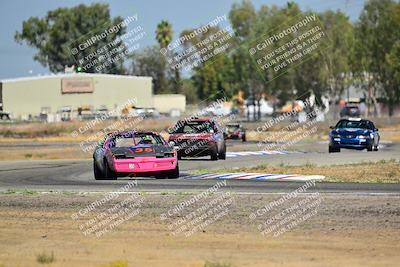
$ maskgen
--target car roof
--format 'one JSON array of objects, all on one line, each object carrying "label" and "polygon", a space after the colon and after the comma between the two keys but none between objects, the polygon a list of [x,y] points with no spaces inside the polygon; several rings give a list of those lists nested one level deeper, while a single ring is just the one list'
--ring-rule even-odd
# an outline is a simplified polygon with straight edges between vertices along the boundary
[{"label": "car roof", "polygon": [[349,106],[345,106],[344,108],[360,108],[356,105],[347,105]]},{"label": "car roof", "polygon": [[199,118],[195,117],[197,118],[192,118],[181,120],[183,122],[190,122],[194,121],[195,122],[199,122],[214,121],[210,118],[205,117],[201,118]]},{"label": "car roof", "polygon": [[130,130],[126,130],[124,131],[119,131],[111,132],[107,133],[108,136],[115,135],[132,134],[147,134],[160,135],[156,132],[150,131],[140,131]]}]

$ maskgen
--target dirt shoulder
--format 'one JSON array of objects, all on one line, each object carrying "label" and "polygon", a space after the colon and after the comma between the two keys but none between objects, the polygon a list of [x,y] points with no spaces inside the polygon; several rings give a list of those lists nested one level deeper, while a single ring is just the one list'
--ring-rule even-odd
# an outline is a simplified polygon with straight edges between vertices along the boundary
[{"label": "dirt shoulder", "polygon": [[[232,195],[233,201],[226,215],[190,236],[186,236],[174,233],[175,227],[171,227],[171,222],[182,219],[182,214],[162,221],[159,216],[185,200],[191,199],[191,195],[178,194],[158,195],[142,194],[144,200],[140,207],[140,213],[117,226],[111,231],[99,237],[91,235],[85,236],[79,228],[92,217],[81,217],[75,220],[70,217],[97,200],[103,199],[104,195],[88,195],[41,194],[33,195],[11,194],[1,194],[0,199],[0,266],[44,266],[37,261],[39,255],[54,255],[54,259],[50,266],[221,266],[396,266],[400,260],[398,252],[400,248],[400,196],[391,195],[379,196],[323,195],[315,215],[309,218],[290,230],[276,237],[262,235],[257,227],[269,217],[259,216],[251,222],[249,215],[274,200],[278,199],[280,195]],[[124,200],[119,197],[97,207],[94,212],[98,214],[111,208]],[[302,195],[298,200],[305,199],[308,195]],[[125,199],[130,195],[123,195]]]}]

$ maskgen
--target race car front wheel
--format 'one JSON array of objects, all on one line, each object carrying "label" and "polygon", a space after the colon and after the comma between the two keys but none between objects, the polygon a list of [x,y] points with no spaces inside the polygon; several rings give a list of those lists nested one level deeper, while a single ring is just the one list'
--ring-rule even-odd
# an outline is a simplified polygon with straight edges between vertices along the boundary
[{"label": "race car front wheel", "polygon": [[337,148],[332,146],[329,146],[329,153],[341,152],[340,151],[340,147]]},{"label": "race car front wheel", "polygon": [[373,149],[373,144],[371,143],[369,144],[367,144],[367,151],[372,151]]}]

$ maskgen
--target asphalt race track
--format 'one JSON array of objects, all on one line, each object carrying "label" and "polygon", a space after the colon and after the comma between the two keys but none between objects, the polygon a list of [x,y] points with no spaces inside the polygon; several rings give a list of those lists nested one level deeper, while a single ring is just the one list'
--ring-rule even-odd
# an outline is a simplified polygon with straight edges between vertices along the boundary
[{"label": "asphalt race track", "polygon": [[[158,180],[151,178],[135,178],[139,181],[136,190],[155,192],[172,191],[194,191],[203,190],[215,184],[216,180],[194,180],[188,179],[189,171],[204,169],[211,171],[217,169],[255,166],[260,164],[277,165],[281,164],[290,165],[300,165],[309,163],[320,165],[342,164],[383,160],[400,159],[400,144],[387,144],[377,152],[342,150],[342,152],[330,154],[322,150],[327,145],[317,144],[312,146],[320,146],[322,151],[316,152],[298,151],[294,153],[263,155],[250,155],[246,154],[241,156],[229,157],[225,160],[212,161],[207,158],[184,159],[179,162],[181,171],[181,178],[174,180],[168,179]],[[93,177],[91,160],[51,160],[45,161],[40,160],[36,161],[6,161],[0,162],[0,191],[5,191],[11,189],[19,190],[62,191],[92,192],[116,190],[134,178],[120,178],[116,181],[96,181]],[[295,189],[305,182],[267,181],[245,180],[228,180],[226,189],[242,193],[276,193],[285,192]],[[314,189],[320,192],[341,193],[400,193],[400,184],[375,184],[329,183],[321,181]]]}]

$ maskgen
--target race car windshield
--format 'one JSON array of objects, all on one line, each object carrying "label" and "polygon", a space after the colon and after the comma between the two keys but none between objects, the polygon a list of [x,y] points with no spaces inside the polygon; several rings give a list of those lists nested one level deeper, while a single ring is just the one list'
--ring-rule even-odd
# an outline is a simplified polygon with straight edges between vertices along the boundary
[{"label": "race car windshield", "polygon": [[190,122],[187,122],[182,125],[184,126],[182,126],[175,131],[175,133],[202,133],[206,132],[207,133],[211,132],[212,129],[213,131],[213,127],[211,123],[207,121],[204,122],[200,121],[194,121]]},{"label": "race car windshield", "polygon": [[342,120],[341,122],[340,120],[336,126],[336,128],[354,128],[365,129],[369,129],[368,123],[365,121],[356,121]]},{"label": "race car windshield", "polygon": [[240,128],[238,125],[229,125],[227,126],[228,130],[232,131],[236,130]]},{"label": "race car windshield", "polygon": [[136,145],[145,144],[154,144],[152,145],[159,144],[163,144],[163,141],[161,137],[157,135],[141,134],[137,134],[139,135],[135,135],[135,141]]}]

